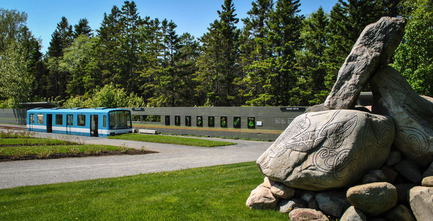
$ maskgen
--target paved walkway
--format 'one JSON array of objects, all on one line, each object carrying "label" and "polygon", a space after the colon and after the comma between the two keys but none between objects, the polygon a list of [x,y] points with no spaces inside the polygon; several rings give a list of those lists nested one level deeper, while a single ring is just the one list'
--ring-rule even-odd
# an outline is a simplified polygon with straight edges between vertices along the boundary
[{"label": "paved walkway", "polygon": [[[141,155],[127,155],[55,159],[0,162],[0,189],[24,186],[68,182],[93,179],[124,176],[191,168],[254,161],[271,145],[271,142],[265,142],[238,140],[227,140],[238,144],[230,146],[208,148],[143,142],[87,137],[40,133],[36,134],[40,137],[50,137],[61,139],[73,140],[87,144],[98,144],[123,145],[133,148],[140,148],[144,147],[148,150],[159,152],[157,153]],[[216,140],[225,140],[223,139],[213,139]]]}]

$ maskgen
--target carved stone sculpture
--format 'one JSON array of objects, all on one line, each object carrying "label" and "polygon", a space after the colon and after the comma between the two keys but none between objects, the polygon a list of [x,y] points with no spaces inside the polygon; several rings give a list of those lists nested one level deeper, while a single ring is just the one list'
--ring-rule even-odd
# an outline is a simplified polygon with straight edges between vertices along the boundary
[{"label": "carved stone sculpture", "polygon": [[393,117],[396,123],[396,129],[395,146],[407,156],[419,163],[424,165],[431,162],[433,158],[433,103],[415,93],[402,75],[396,70],[391,67],[386,67],[375,74],[371,81],[371,86],[374,96],[373,112],[386,115]]},{"label": "carved stone sculpture", "polygon": [[379,67],[387,64],[394,51],[399,44],[404,33],[405,21],[403,18],[382,17],[378,22],[368,25],[363,31],[354,46],[351,52],[338,72],[337,80],[334,85],[324,104],[326,108],[335,109],[347,109],[353,107],[363,87],[366,85],[373,74]]},{"label": "carved stone sculpture", "polygon": [[309,190],[322,190],[346,186],[358,180],[364,173],[381,166],[387,159],[394,136],[395,131],[393,119],[387,117],[354,110],[331,110],[327,111],[306,113],[297,117],[271,146],[258,158],[257,163],[263,174],[269,178],[291,187]]}]

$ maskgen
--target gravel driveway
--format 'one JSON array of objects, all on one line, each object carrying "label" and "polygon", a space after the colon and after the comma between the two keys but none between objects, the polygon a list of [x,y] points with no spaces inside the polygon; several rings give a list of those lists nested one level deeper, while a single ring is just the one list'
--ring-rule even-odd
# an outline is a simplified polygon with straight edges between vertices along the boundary
[{"label": "gravel driveway", "polygon": [[[165,171],[170,171],[190,168],[237,163],[244,162],[255,161],[271,144],[271,142],[248,141],[242,140],[225,140],[233,142],[237,145],[210,148],[175,145],[122,140],[117,140],[102,138],[86,137],[41,133],[37,133],[37,137],[52,137],[58,139],[64,139],[78,141],[87,144],[123,145],[133,148],[139,148],[144,147],[148,150],[159,152],[142,155],[124,155],[93,157],[55,159],[0,162],[0,189],[24,186],[57,183],[113,177],[117,177]],[[225,139],[212,139],[215,140],[223,140]]]}]

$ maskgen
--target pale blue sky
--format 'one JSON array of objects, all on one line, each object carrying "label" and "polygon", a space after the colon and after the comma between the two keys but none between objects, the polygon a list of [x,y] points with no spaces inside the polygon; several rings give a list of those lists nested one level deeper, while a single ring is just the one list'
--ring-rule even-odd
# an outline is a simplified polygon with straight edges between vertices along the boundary
[{"label": "pale blue sky", "polygon": [[[125,0],[23,0],[0,0],[0,8],[22,11],[28,14],[27,25],[35,37],[42,40],[42,50],[45,54],[51,39],[51,34],[55,31],[57,24],[61,21],[61,17],[65,16],[71,25],[76,25],[81,18],[86,18],[93,31],[99,28],[102,21],[104,13],[109,14],[113,6],[115,5],[121,8]],[[140,17],[144,17],[148,16],[153,19],[157,18],[161,20],[165,19],[172,20],[177,26],[177,32],[179,35],[188,32],[197,38],[202,36],[213,21],[218,18],[217,10],[221,10],[221,6],[225,0],[135,0]],[[308,15],[315,11],[321,6],[324,8],[325,12],[329,12],[338,0],[301,0],[301,14]],[[237,17],[241,19],[247,17],[247,13],[251,8],[251,4],[254,0],[234,0]],[[243,26],[240,21],[239,27]]]}]

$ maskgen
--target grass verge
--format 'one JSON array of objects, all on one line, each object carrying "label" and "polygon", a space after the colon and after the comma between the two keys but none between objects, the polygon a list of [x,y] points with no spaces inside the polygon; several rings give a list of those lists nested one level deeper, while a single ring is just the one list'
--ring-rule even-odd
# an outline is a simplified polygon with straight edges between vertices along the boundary
[{"label": "grass verge", "polygon": [[93,180],[59,184],[13,188],[0,190],[0,220],[287,220],[288,215],[273,211],[252,210],[246,207],[245,203],[252,189],[263,182],[263,177],[254,162],[244,163],[183,170],[171,172],[166,172],[125,177]]},{"label": "grass verge", "polygon": [[110,136],[109,139],[117,139],[130,140],[147,142],[162,143],[173,144],[193,146],[208,147],[224,146],[231,145],[235,145],[235,143],[222,141],[216,141],[194,138],[190,138],[174,136],[156,135],[134,134],[121,134],[123,135]]},{"label": "grass verge", "polygon": [[44,138],[35,138],[22,134],[16,134],[9,132],[0,132],[0,161],[18,160],[39,159],[73,157],[93,156],[100,155],[127,154],[142,154],[146,153],[146,149],[138,150],[132,148],[128,148],[124,146],[96,145],[83,145],[75,142]]}]

